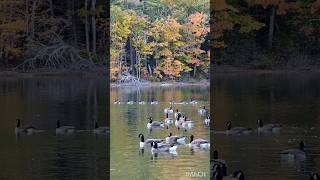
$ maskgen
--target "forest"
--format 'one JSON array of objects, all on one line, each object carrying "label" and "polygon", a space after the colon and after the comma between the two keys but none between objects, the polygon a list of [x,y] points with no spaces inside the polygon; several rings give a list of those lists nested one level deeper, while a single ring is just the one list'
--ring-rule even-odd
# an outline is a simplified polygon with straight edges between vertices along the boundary
[{"label": "forest", "polygon": [[109,5],[103,0],[69,0],[65,1],[43,0],[0,0],[0,70],[5,71],[30,72],[71,71],[106,71],[108,48],[108,31],[109,23],[108,19]]},{"label": "forest", "polygon": [[319,51],[320,43],[319,39],[320,33],[320,0],[213,0],[211,6],[213,41],[213,63],[218,66],[223,65],[241,66],[256,69],[288,69],[319,68],[320,64],[320,55]]},{"label": "forest", "polygon": [[110,48],[110,61],[111,79],[116,80],[120,78],[124,75],[129,75],[134,76],[138,79],[145,79],[153,81],[166,80],[175,80],[185,78],[209,78],[209,73],[210,51],[209,52],[210,38],[210,28],[209,24],[210,16],[210,5],[208,0],[186,0],[180,1],[160,0],[138,1],[116,1],[111,1],[110,18],[111,43]]},{"label": "forest", "polygon": [[189,78],[200,79],[209,78],[209,62],[215,65],[227,65],[258,69],[297,68],[314,67],[320,67],[319,40],[320,32],[320,0],[210,0],[181,0],[177,1],[167,0],[113,0],[109,2],[102,0],[71,0],[65,1],[43,0],[1,0],[0,5],[0,71],[34,72],[74,71],[87,72],[110,72],[110,79],[115,81],[124,76],[129,75],[136,78],[154,81],[171,80],[181,80]]}]

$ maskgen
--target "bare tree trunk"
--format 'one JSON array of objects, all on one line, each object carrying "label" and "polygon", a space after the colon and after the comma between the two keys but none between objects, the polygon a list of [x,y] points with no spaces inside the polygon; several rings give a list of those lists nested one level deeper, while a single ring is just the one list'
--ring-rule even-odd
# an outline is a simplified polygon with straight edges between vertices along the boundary
[{"label": "bare tree trunk", "polygon": [[29,0],[26,0],[26,10],[25,8],[26,14],[26,22],[27,26],[26,31],[26,37],[30,36],[29,35]]},{"label": "bare tree trunk", "polygon": [[[96,21],[95,14],[94,14],[91,16],[92,26],[92,49],[93,47],[92,51],[94,52],[92,52],[94,57],[96,57],[96,51],[97,53],[96,48]],[[96,1],[97,0],[92,0],[91,3],[91,11],[94,13],[95,13],[96,9],[95,7]]]},{"label": "bare tree trunk", "polygon": [[270,18],[269,23],[269,27],[268,42],[268,47],[271,48],[272,46],[273,41],[274,29],[275,15],[276,11],[276,7],[274,6],[272,6]]},{"label": "bare tree trunk", "polygon": [[34,40],[35,35],[34,31],[35,33],[35,17],[36,3],[37,3],[36,0],[33,0],[32,3],[32,7],[31,22],[31,26],[30,39],[33,40]]},{"label": "bare tree trunk", "polygon": [[53,11],[54,7],[53,9],[53,4],[52,0],[49,0],[50,8],[51,19],[52,18],[54,17],[54,9]]},{"label": "bare tree trunk", "polygon": [[92,61],[90,50],[89,34],[89,29],[88,25],[89,27],[88,18],[88,11],[87,13],[88,7],[88,0],[85,0],[85,6],[84,4],[85,8],[84,6],[86,12],[85,15],[85,26],[86,42],[86,48],[87,54],[89,58],[90,61]]},{"label": "bare tree trunk", "polygon": [[71,6],[72,12],[72,19],[71,23],[72,21],[73,35],[74,41],[74,45],[77,46],[77,34],[76,30],[77,31],[76,27],[75,16],[75,4],[74,0],[71,1],[72,5],[71,4],[72,8]]}]

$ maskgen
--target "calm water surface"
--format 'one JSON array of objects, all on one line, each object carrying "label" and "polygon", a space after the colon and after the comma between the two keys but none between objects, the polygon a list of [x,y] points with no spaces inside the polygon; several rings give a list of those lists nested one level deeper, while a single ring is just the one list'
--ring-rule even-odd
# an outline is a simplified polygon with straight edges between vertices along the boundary
[{"label": "calm water surface", "polygon": [[[72,125],[79,129],[92,129],[95,119],[102,125],[108,124],[107,103],[107,82],[102,79],[78,78],[53,78],[0,78],[0,179],[20,180],[23,179],[87,179],[106,179],[108,176],[108,162],[109,144],[107,136],[101,135],[95,136],[88,132],[83,132],[72,135],[67,135],[55,136],[55,130],[56,120],[60,120],[62,125]],[[18,137],[14,134],[15,122],[16,118],[22,118],[22,125],[31,124],[40,129],[47,130],[43,133],[34,135],[23,135]]]},{"label": "calm water surface", "polygon": [[[219,74],[215,76],[212,95],[213,99],[214,128],[221,130],[225,129],[225,124],[227,120],[232,120],[234,126],[242,126],[257,129],[257,119],[262,119],[265,124],[270,123],[281,123],[283,127],[280,134],[264,135],[258,136],[256,132],[251,135],[241,136],[228,136],[220,134],[212,134],[213,142],[216,148],[220,153],[220,157],[226,161],[229,169],[228,174],[239,169],[244,171],[246,175],[246,179],[253,180],[302,180],[308,179],[310,172],[320,172],[320,74],[289,73],[291,74],[238,75]],[[304,141],[306,145],[307,158],[305,162],[299,163],[287,163],[280,161],[280,157],[279,153],[283,150],[297,147],[300,140]]]},{"label": "calm water surface", "polygon": [[[111,89],[111,120],[110,124],[111,128],[111,148],[110,156],[111,164],[111,179],[132,179],[136,180],[153,179],[171,180],[178,179],[209,179],[209,162],[210,150],[198,150],[192,151],[184,145],[178,146],[177,155],[165,154],[159,154],[158,157],[153,157],[149,149],[145,149],[143,153],[139,149],[139,141],[138,134],[143,132],[145,139],[152,138],[165,138],[171,131],[174,135],[179,134],[183,134],[187,136],[186,143],[189,142],[189,137],[192,133],[196,138],[210,139],[209,127],[202,124],[204,117],[200,116],[197,111],[200,105],[205,104],[209,109],[209,87],[152,87],[143,88],[127,87],[121,87]],[[195,121],[195,127],[189,131],[185,132],[181,130],[178,131],[174,126],[170,126],[169,129],[157,129],[149,132],[146,126],[148,117],[151,116],[157,121],[163,121],[165,117],[164,108],[169,107],[169,101],[173,99],[176,101],[190,101],[191,97],[199,101],[199,105],[174,105],[175,110],[177,108],[182,112],[186,113],[191,119]],[[120,105],[114,105],[113,100],[117,98],[124,102],[129,99],[135,101],[143,100],[149,102],[153,98],[159,101],[159,105],[149,105],[151,104],[141,105],[137,104],[131,105],[124,104]],[[202,177],[198,176],[193,178],[187,175],[188,172],[201,172]]]}]

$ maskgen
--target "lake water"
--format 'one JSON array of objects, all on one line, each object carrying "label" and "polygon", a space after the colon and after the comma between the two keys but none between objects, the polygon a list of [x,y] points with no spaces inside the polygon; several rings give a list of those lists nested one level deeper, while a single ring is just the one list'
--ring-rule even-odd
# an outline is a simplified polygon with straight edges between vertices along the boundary
[{"label": "lake water", "polygon": [[[257,130],[257,119],[263,120],[265,124],[270,123],[280,123],[283,127],[279,134],[263,135],[258,136],[257,133],[241,136],[228,136],[221,134],[211,134],[213,144],[220,154],[220,157],[226,161],[228,166],[228,174],[239,169],[245,172],[246,180],[303,180],[308,179],[310,172],[320,172],[320,73],[290,73],[288,74],[217,74],[214,78],[212,92],[213,100],[214,128],[220,130],[224,130],[226,121],[231,119],[234,126],[250,127]],[[280,151],[292,148],[298,148],[298,144],[300,140],[304,141],[306,145],[305,149],[307,156],[306,161],[299,163],[293,162],[289,163],[280,160]]]},{"label": "lake water", "polygon": [[[165,138],[171,132],[175,135],[179,134],[187,136],[186,143],[188,143],[191,133],[197,138],[210,139],[209,127],[202,124],[204,117],[200,116],[197,111],[200,105],[206,105],[209,109],[209,87],[176,87],[170,86],[168,87],[146,87],[142,88],[132,87],[119,87],[111,89],[111,118],[110,125],[111,129],[110,140],[110,145],[111,179],[128,179],[139,180],[160,179],[164,180],[183,179],[209,179],[209,163],[210,150],[192,150],[184,145],[178,146],[176,155],[170,154],[158,154],[157,158],[151,154],[150,149],[145,149],[143,152],[139,150],[139,141],[138,134],[143,132],[145,139],[152,138]],[[186,113],[188,117],[195,121],[194,128],[185,132],[182,130],[177,130],[174,125],[166,129],[156,129],[149,132],[146,126],[148,117],[152,116],[155,121],[163,121],[165,117],[164,108],[169,107],[169,101],[174,100],[178,102],[183,101],[190,101],[191,97],[199,101],[199,105],[174,105],[174,109],[178,108],[182,112]],[[116,105],[112,104],[114,99],[118,99],[125,102],[129,99],[135,101],[142,100],[150,103],[143,105],[136,104],[131,105],[124,104]],[[159,105],[150,105],[151,98],[159,101]]]},{"label": "lake water", "polygon": [[[55,130],[56,120],[60,120],[62,125],[72,125],[79,129],[86,130],[93,129],[95,119],[99,122],[101,126],[107,124],[109,119],[107,104],[108,90],[107,81],[96,78],[57,78],[49,77],[47,78],[0,78],[0,179],[20,180],[23,179],[44,179],[48,180],[53,179],[105,179],[108,177],[109,165],[109,144],[107,135],[94,135],[86,131],[70,135],[55,135]],[[22,125],[31,124],[46,131],[40,134],[15,136],[14,130],[16,123],[16,118],[21,118]]]}]

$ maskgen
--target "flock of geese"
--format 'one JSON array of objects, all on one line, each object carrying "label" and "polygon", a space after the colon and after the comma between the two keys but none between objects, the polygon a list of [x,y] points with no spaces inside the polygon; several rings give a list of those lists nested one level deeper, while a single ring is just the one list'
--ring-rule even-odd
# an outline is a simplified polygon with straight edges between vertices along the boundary
[{"label": "flock of geese", "polygon": [[[149,148],[152,154],[160,152],[165,152],[175,154],[179,145],[185,145],[193,149],[197,148],[198,149],[206,149],[210,148],[210,143],[208,140],[199,138],[195,139],[194,135],[190,135],[189,144],[185,142],[187,137],[183,135],[173,135],[172,132],[169,132],[167,137],[161,139],[151,138],[146,140],[144,136],[141,132],[138,136],[140,140],[139,145],[140,149],[144,150],[145,148]],[[164,109],[165,117],[162,121],[156,121],[151,117],[148,118],[148,122],[146,124],[146,128],[149,130],[160,128],[168,127],[174,124],[177,129],[183,129],[186,131],[192,129],[194,126],[194,121],[185,114],[179,111],[179,109],[174,109],[172,105],[195,105],[199,103],[196,100],[192,99],[188,102],[185,101],[181,102],[169,101],[170,107]],[[143,101],[136,102],[129,100],[126,102],[121,102],[115,98],[114,104],[125,104],[129,105],[134,104],[145,104],[156,105],[160,103],[152,99],[151,102],[147,102]],[[200,117],[205,117],[202,124],[209,125],[210,123],[210,116],[205,116],[209,113],[205,106],[201,106],[198,110],[198,113],[202,116]]]},{"label": "flock of geese", "polygon": [[[74,126],[61,126],[60,122],[58,119],[56,122],[56,126],[55,133],[58,134],[71,134],[79,132],[83,132],[87,131],[91,132],[95,134],[108,134],[109,132],[109,127],[100,127],[98,123],[99,122],[95,122],[95,128],[92,130],[79,130]],[[47,131],[39,129],[32,125],[22,126],[21,125],[21,121],[20,119],[16,119],[16,126],[14,130],[15,134],[19,135],[22,134],[30,135],[37,134],[43,132]]]},{"label": "flock of geese", "polygon": [[[251,128],[243,127],[232,127],[232,122],[227,120],[226,127],[226,131],[220,131],[212,130],[215,134],[238,135],[245,135],[250,134],[255,132],[259,134],[279,133],[281,128],[281,124],[264,124],[262,120],[257,120],[257,129],[255,130]],[[211,162],[211,179],[216,180],[245,180],[244,172],[240,170],[235,171],[233,174],[229,175],[227,173],[227,166],[225,161],[219,158],[217,150],[214,150],[213,155]],[[305,145],[303,141],[300,141],[298,149],[291,149],[285,150],[280,153],[281,160],[291,162],[293,161],[298,162],[303,162],[306,158]],[[310,180],[320,180],[320,177],[318,173],[314,173],[310,175]]]}]

